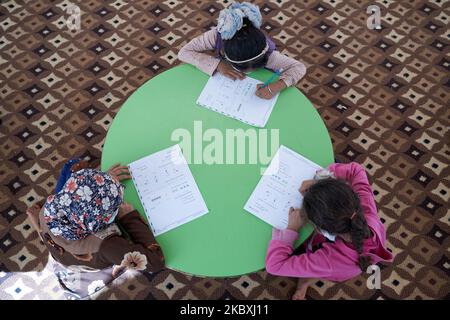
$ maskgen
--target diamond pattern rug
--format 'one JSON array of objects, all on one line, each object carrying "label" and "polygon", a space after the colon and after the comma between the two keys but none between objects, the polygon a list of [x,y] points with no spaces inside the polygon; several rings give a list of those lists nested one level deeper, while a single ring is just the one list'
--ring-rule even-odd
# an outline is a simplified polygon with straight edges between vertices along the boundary
[{"label": "diamond pattern rug", "polygon": [[[368,290],[365,275],[339,284],[318,280],[308,292],[308,299],[422,299],[449,298],[449,167],[449,67],[449,26],[450,2],[446,0],[423,1],[365,0],[317,0],[293,1],[258,1],[264,18],[263,28],[276,43],[279,50],[306,63],[309,71],[297,86],[312,101],[328,127],[337,159],[343,162],[356,161],[365,164],[372,183],[380,215],[387,230],[388,246],[396,255],[395,262],[382,268],[382,290]],[[0,2],[0,182],[0,299],[61,299],[63,294],[52,274],[48,253],[26,220],[25,208],[48,194],[54,188],[57,175],[66,159],[79,155],[98,165],[105,135],[115,115],[128,96],[147,80],[177,64],[176,53],[188,40],[215,25],[218,13],[229,1],[185,1],[175,0],[101,1],[97,0],[79,1],[4,1]],[[235,278],[219,279],[202,279],[167,270],[154,275],[126,276],[116,287],[97,293],[99,299],[288,299],[294,289],[295,279],[270,276],[263,271]],[[66,26],[67,8],[73,2],[81,8],[81,31],[71,31]],[[373,3],[381,8],[382,26],[380,30],[368,30],[366,9]]]}]

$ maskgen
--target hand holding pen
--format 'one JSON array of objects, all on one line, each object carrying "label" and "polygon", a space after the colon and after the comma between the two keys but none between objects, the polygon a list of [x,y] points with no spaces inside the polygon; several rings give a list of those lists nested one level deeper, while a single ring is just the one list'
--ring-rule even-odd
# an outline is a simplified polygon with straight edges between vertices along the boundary
[{"label": "hand holding pen", "polygon": [[275,71],[273,75],[265,82],[257,85],[257,89],[255,93],[258,97],[265,99],[270,99],[272,98],[287,86],[283,80],[278,80],[274,82],[272,82],[275,78],[280,76],[283,70],[284,69],[280,69]]}]

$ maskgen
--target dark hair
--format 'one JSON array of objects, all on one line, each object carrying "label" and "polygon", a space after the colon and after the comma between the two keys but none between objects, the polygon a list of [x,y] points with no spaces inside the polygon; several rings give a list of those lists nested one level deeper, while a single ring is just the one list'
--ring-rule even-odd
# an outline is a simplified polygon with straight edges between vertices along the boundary
[{"label": "dark hair", "polygon": [[[328,178],[319,181],[310,186],[304,195],[303,202],[303,208],[308,218],[318,227],[330,233],[337,234],[350,233],[352,242],[359,254],[359,265],[362,271],[366,271],[367,267],[372,263],[370,257],[362,255],[364,239],[370,237],[371,233],[363,214],[359,198],[349,185],[343,180]],[[351,219],[354,212],[355,216]]]},{"label": "dark hair", "polygon": [[[223,40],[223,47],[226,54],[231,60],[240,61],[249,59],[256,56],[262,52],[266,45],[266,37],[261,30],[253,26],[253,25],[248,18],[243,18],[243,27],[239,30],[236,33],[230,40]],[[231,64],[238,69],[243,70],[250,68],[259,68],[265,66],[268,60],[268,53],[253,61],[239,64],[235,62]]]}]

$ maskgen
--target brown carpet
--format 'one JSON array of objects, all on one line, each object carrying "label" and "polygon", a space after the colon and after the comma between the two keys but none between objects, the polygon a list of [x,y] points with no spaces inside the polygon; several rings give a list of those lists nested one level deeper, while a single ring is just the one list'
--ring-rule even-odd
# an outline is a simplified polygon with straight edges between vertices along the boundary
[{"label": "brown carpet", "polygon": [[[379,210],[387,231],[389,248],[396,254],[395,263],[382,268],[382,290],[368,290],[364,275],[340,284],[318,281],[308,292],[309,299],[420,299],[449,298],[449,167],[449,24],[450,2],[445,0],[423,1],[316,0],[294,1],[259,1],[264,20],[263,28],[275,41],[279,50],[306,63],[309,71],[298,85],[319,111],[329,129],[337,159],[343,162],[357,161],[365,165],[371,180]],[[177,64],[176,53],[186,41],[214,25],[219,11],[228,1],[153,1],[149,0],[129,1],[71,1],[81,8],[81,32],[70,32],[65,25],[67,1],[1,1],[0,8],[0,125],[0,299],[60,298],[61,291],[48,269],[43,270],[49,255],[25,219],[26,207],[49,194],[54,187],[58,172],[66,159],[82,155],[98,165],[105,135],[115,115],[127,97],[145,81]],[[157,275],[132,277],[122,284],[99,294],[99,298],[164,299],[196,298],[211,299],[286,299],[293,293],[294,279],[269,276],[264,272],[228,279],[203,279],[165,270]],[[382,30],[368,30],[366,8],[371,4],[379,5],[382,16]]]}]

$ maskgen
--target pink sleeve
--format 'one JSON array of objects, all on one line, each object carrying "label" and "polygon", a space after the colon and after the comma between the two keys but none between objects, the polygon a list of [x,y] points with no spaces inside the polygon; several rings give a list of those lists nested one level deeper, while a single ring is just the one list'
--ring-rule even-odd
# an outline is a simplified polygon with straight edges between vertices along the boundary
[{"label": "pink sleeve", "polygon": [[273,229],[273,237],[269,244],[268,251],[266,257],[266,271],[271,274],[276,275],[298,277],[326,277],[331,274],[332,268],[326,253],[324,250],[318,250],[313,253],[306,253],[296,256],[291,256],[293,249],[293,244],[299,235],[292,230],[279,230]]},{"label": "pink sleeve", "polygon": [[281,74],[280,79],[284,81],[288,87],[296,85],[299,80],[306,74],[306,68],[304,64],[275,50],[271,54],[266,65],[267,68],[275,71],[276,70],[283,69],[282,76]]},{"label": "pink sleeve", "polygon": [[329,166],[329,170],[333,172],[337,178],[345,180],[349,183],[352,188],[358,195],[365,215],[374,215],[378,216],[374,197],[373,192],[368,180],[365,170],[363,166],[354,162],[346,164],[337,163]]},{"label": "pink sleeve", "polygon": [[[214,72],[219,64],[220,60],[214,56],[213,50],[215,49],[215,43],[217,35],[217,32],[214,28],[198,36],[182,47],[178,54],[178,59],[182,61],[193,65],[202,71],[211,76]],[[205,52],[210,51],[209,54]]]},{"label": "pink sleeve", "polygon": [[298,234],[290,230],[274,230],[272,240],[270,241],[268,251],[266,257],[266,271],[274,275],[304,278],[318,278],[335,281],[342,281],[353,277],[361,273],[359,266],[354,262],[357,258],[357,252],[344,245],[342,240],[338,240],[334,243],[325,243],[322,248],[310,253],[305,253],[298,255],[292,255],[294,242],[297,238]]}]

